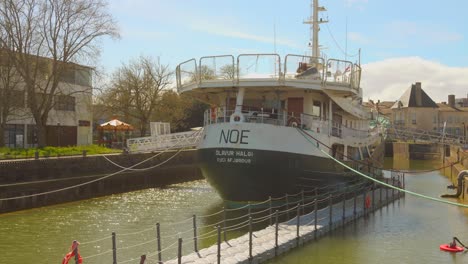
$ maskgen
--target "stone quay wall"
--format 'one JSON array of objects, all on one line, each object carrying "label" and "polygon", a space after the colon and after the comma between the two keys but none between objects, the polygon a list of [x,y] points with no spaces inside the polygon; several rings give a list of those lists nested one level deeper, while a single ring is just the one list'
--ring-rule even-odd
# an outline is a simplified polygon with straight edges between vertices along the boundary
[{"label": "stone quay wall", "polygon": [[[202,179],[202,175],[196,163],[195,151],[191,150],[178,152],[174,151],[168,151],[157,155],[158,153],[103,155],[80,157],[67,157],[29,160],[0,161],[0,213],[9,212],[79,200],[149,188],[198,179]],[[117,166],[128,168],[147,159],[147,161],[133,168],[138,170],[125,170]],[[13,199],[8,198],[26,196],[35,195],[30,197]],[[70,188],[62,191],[54,191],[64,188]],[[72,186],[83,184],[77,188]],[[109,160],[117,164],[112,164]]]}]

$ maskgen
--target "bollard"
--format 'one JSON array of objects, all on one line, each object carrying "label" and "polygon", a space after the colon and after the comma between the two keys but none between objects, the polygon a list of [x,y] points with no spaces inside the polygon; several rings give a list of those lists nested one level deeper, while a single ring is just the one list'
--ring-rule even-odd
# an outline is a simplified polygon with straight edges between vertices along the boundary
[{"label": "bollard", "polygon": [[275,213],[275,256],[277,256],[278,252],[278,230],[279,226],[278,215],[278,210],[276,210]]},{"label": "bollard", "polygon": [[288,195],[287,193],[285,198],[286,200],[286,205],[287,219],[288,220],[290,219],[289,210],[289,200]]},{"label": "bollard", "polygon": [[[388,204],[388,199],[389,201],[388,194],[389,187],[386,187],[385,190],[385,203]],[[388,179],[386,179],[386,183],[388,184]]]},{"label": "bollard", "polygon": [[306,214],[305,213],[305,208],[304,204],[305,205],[304,190],[302,188],[301,193],[301,197],[302,211],[302,215]]},{"label": "bollard", "polygon": [[76,246],[74,250],[75,260],[75,264],[79,264],[78,250],[78,246]]},{"label": "bollard", "polygon": [[252,217],[249,216],[249,261],[252,261],[253,260],[252,251]]},{"label": "bollard", "polygon": [[354,221],[356,218],[357,211],[356,213],[357,205],[357,193],[355,190],[354,195],[354,206],[353,211]]},{"label": "bollard", "polygon": [[162,260],[161,247],[161,240],[160,229],[160,225],[158,222],[156,225],[157,242],[158,259],[158,264],[162,264]]},{"label": "bollard", "polygon": [[[396,189],[392,188],[392,192],[391,197],[392,195],[392,202],[394,199],[395,193],[394,195],[395,191],[395,190]],[[395,180],[392,176],[392,187],[396,186],[395,185]]]},{"label": "bollard", "polygon": [[363,215],[366,215],[367,214],[366,201],[367,191],[364,191],[363,196]]},{"label": "bollard", "polygon": [[[85,158],[86,158],[87,154],[87,150],[83,150],[82,153],[82,157]],[[145,258],[146,258],[146,257],[144,254]]]},{"label": "bollard", "polygon": [[345,212],[346,208],[345,210],[346,204],[346,188],[343,194],[343,201],[342,206],[343,204],[342,211],[342,224],[344,228],[345,223],[345,219],[346,217]]},{"label": "bollard", "polygon": [[194,251],[197,252],[198,252],[197,241],[197,230],[196,219],[196,215],[193,215],[193,224],[194,236],[193,241],[194,239]]},{"label": "bollard", "polygon": [[178,264],[181,264],[182,262],[182,238],[179,237],[178,242]]},{"label": "bollard", "polygon": [[35,151],[34,154],[35,161],[36,160],[40,159],[39,158],[39,151]]},{"label": "bollard", "polygon": [[316,197],[314,200],[314,238],[317,239],[317,228],[318,212],[318,201]]},{"label": "bollard", "polygon": [[270,221],[270,225],[272,225],[272,216],[273,218],[272,213],[272,199],[270,195],[269,197],[269,211],[270,219],[269,219]]},{"label": "bollard", "polygon": [[372,202],[371,207],[372,205],[371,211],[374,212],[375,210],[375,183],[373,184],[372,193]]},{"label": "bollard", "polygon": [[297,246],[299,246],[300,238],[300,205],[298,202],[297,207],[297,214],[296,219],[297,217],[296,224],[296,238]]},{"label": "bollard", "polygon": [[146,260],[146,255],[141,255],[140,260],[140,264],[144,264]]},{"label": "bollard", "polygon": [[[404,173],[403,174],[403,188],[404,190],[406,185],[405,182],[406,180],[405,179],[406,177]],[[404,194],[405,194],[405,193],[404,192]]]},{"label": "bollard", "polygon": [[329,215],[329,228],[331,232],[332,229],[332,210],[333,206],[332,201],[332,194],[330,194],[329,197],[329,208],[330,206]]},{"label": "bollard", "polygon": [[221,229],[219,225],[217,227],[218,234],[217,243],[217,263],[220,264],[221,262]]},{"label": "bollard", "polygon": [[379,188],[379,207],[382,207],[382,191],[383,185],[380,185]]},{"label": "bollard", "polygon": [[223,238],[226,243],[227,241],[226,226],[226,210],[224,206],[223,209]]},{"label": "bollard", "polygon": [[113,264],[117,264],[117,260],[116,243],[116,236],[115,232],[112,232],[112,243],[113,259]]}]

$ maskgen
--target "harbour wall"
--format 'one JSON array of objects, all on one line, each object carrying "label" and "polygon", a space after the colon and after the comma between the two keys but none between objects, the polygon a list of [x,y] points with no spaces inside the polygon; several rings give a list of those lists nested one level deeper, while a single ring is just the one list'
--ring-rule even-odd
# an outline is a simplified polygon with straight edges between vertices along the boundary
[{"label": "harbour wall", "polygon": [[415,160],[431,160],[440,159],[442,154],[438,144],[426,143],[420,143],[398,142],[386,142],[386,151],[385,153],[387,157],[397,157],[402,159]]},{"label": "harbour wall", "polygon": [[[203,178],[195,160],[195,151],[191,150],[178,152],[174,151],[168,151],[160,154],[156,153],[105,155],[101,155],[82,157],[69,157],[29,160],[4,161],[0,162],[0,213],[9,212],[79,200],[161,186]],[[120,167],[128,168],[143,161],[143,163],[129,170],[125,170]],[[27,197],[14,199],[8,198],[28,196]]]},{"label": "harbour wall", "polygon": [[[444,175],[449,178],[453,185],[458,186],[458,176],[461,171],[468,169],[468,150],[464,150],[464,149],[458,146],[451,146],[447,145],[440,148],[443,155],[443,164],[445,168],[442,170]],[[466,203],[468,200],[468,177],[464,177],[462,184],[462,191],[459,199]]]}]

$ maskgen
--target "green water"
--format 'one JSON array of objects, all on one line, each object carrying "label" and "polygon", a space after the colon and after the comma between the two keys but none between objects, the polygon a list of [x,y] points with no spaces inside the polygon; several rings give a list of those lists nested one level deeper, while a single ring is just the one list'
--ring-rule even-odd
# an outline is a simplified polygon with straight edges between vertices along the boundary
[{"label": "green water", "polygon": [[[222,209],[222,201],[213,189],[203,180],[188,183],[173,185],[166,188],[150,189],[83,201],[0,215],[0,264],[27,263],[43,264],[50,263],[59,263],[68,250],[72,240],[76,239],[81,242],[80,251],[85,263],[112,263],[111,240],[111,232],[117,232],[117,255],[118,263],[139,263],[137,259],[141,254],[150,254],[156,252],[155,223],[160,221],[163,239],[163,248],[171,245],[180,235],[184,240],[184,251],[189,252],[193,247],[191,224],[191,215],[208,216]],[[468,210],[424,200],[407,195],[404,199],[329,235],[293,251],[268,263],[464,263],[468,263],[468,253],[450,254],[438,250],[440,244],[449,242],[452,236],[458,236],[463,242],[468,242]],[[436,172],[421,174],[407,175],[407,189],[433,196],[455,191],[444,188],[449,184],[448,179]],[[220,214],[210,217],[202,217],[198,219],[200,225],[213,224],[220,220]],[[425,162],[414,162],[410,164],[412,169],[429,168],[436,165]],[[206,247],[215,242],[215,237],[200,240],[200,247]],[[163,252],[163,258],[175,257],[175,247]],[[213,227],[200,229],[201,234],[213,234]],[[156,263],[154,255],[149,263]],[[400,164],[386,164],[390,166],[403,166]]]}]

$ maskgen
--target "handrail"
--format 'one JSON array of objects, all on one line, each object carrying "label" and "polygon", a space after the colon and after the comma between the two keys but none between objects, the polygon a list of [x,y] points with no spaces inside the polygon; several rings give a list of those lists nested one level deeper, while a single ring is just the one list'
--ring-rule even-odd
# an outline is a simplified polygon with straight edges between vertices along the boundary
[{"label": "handrail", "polygon": [[[176,82],[178,91],[183,92],[184,88],[194,83],[201,85],[206,82],[216,79],[220,81],[214,69],[211,69],[215,72],[207,72],[203,73],[203,60],[210,58],[230,58],[231,64],[224,65],[232,65],[234,76],[229,76],[222,80],[231,81],[238,84],[242,80],[241,73],[242,69],[241,60],[246,57],[253,56],[266,58],[267,56],[274,57],[274,63],[268,67],[275,67],[268,79],[276,79],[279,84],[286,80],[295,80],[305,82],[318,83],[322,85],[330,84],[344,87],[348,87],[354,92],[359,92],[360,80],[362,71],[360,66],[349,61],[330,58],[326,61],[321,57],[315,57],[296,54],[287,54],[284,58],[284,64],[281,63],[282,59],[280,55],[276,53],[253,53],[249,54],[239,54],[236,58],[232,55],[226,55],[204,56],[198,60],[198,65],[195,59],[188,60],[181,63],[176,66]],[[305,71],[298,72],[291,78],[291,73],[288,74],[288,61],[295,57],[303,60],[297,62],[306,64]],[[192,61],[194,61],[193,81],[188,84],[184,84],[184,79],[182,75],[183,71],[183,66]],[[334,69],[331,64],[346,65],[343,69],[340,68],[335,71],[333,81],[330,78],[332,74],[330,70]],[[313,67],[309,68],[307,63],[316,63],[323,67],[316,67],[316,71],[310,71]],[[256,76],[248,79],[264,79],[266,78]],[[209,74],[213,75],[212,78],[207,78]],[[306,71],[306,75],[300,74]],[[200,76],[203,74],[208,74],[207,76]],[[309,60],[308,62],[304,62],[304,60]],[[258,60],[254,63],[258,64]]]}]

